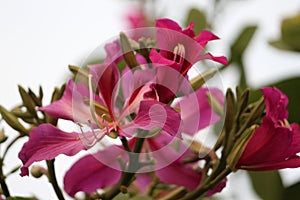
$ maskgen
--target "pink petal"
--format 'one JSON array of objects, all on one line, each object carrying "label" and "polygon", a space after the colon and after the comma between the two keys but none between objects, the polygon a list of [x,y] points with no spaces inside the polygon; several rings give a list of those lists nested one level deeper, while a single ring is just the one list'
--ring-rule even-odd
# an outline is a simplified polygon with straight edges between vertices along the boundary
[{"label": "pink petal", "polygon": [[204,55],[199,57],[199,60],[209,59],[220,63],[224,65],[227,65],[228,63],[227,58],[224,56],[213,56],[212,54],[208,53]]},{"label": "pink petal", "polygon": [[81,84],[75,85],[75,84],[72,79],[70,79],[67,85],[63,95],[61,99],[47,106],[45,106],[38,109],[41,111],[43,111],[53,117],[58,118],[75,121],[76,122],[80,122],[85,123],[89,120],[87,119],[92,119],[89,106],[83,101],[84,97],[87,97],[87,88]]},{"label": "pink petal", "polygon": [[[77,161],[67,172],[64,178],[64,189],[70,196],[74,197],[76,193],[81,191],[83,192],[90,193],[94,192],[98,189],[103,189],[110,186],[114,184],[120,179],[122,171],[118,168],[119,164],[116,158],[121,154],[123,149],[119,147],[114,146],[110,146],[101,151],[100,151],[95,154],[86,156]],[[105,164],[100,161],[105,159]]]},{"label": "pink petal", "polygon": [[114,118],[113,112],[114,108],[114,103],[115,97],[118,91],[118,83],[120,76],[119,71],[115,63],[107,63],[105,62],[101,64],[92,65],[88,66],[92,75],[94,79],[98,84],[98,88],[103,99],[109,111],[112,118],[113,120]]},{"label": "pink petal", "polygon": [[150,130],[156,128],[160,128],[169,134],[173,136],[178,135],[176,136],[181,137],[180,129],[181,121],[180,114],[168,105],[159,102],[154,100],[145,100],[140,103],[139,111],[136,116],[132,122],[125,125],[121,127],[121,132],[126,136],[132,136],[135,129],[139,128],[145,130]]},{"label": "pink petal", "polygon": [[175,106],[180,108],[181,115],[183,122],[183,132],[188,134],[193,135],[198,131],[210,125],[215,123],[221,119],[212,109],[207,99],[207,94],[211,94],[218,100],[221,105],[224,105],[224,96],[222,91],[218,89],[214,88],[199,88],[196,92],[182,98],[180,102]]},{"label": "pink petal", "polygon": [[188,27],[184,30],[182,32],[188,36],[192,38],[196,37],[195,36],[195,33],[193,29],[194,29],[194,22],[191,22]]},{"label": "pink petal", "polygon": [[274,124],[270,118],[266,117],[261,125],[258,129],[257,129],[245,148],[244,152],[239,160],[238,165],[243,166],[251,166],[264,165],[268,165],[268,163],[274,163],[279,162],[286,159],[289,155],[288,154],[290,146],[291,145],[293,136],[291,132],[288,128],[282,127],[275,128]]},{"label": "pink petal", "polygon": [[152,150],[154,159],[156,160],[156,168],[155,173],[162,182],[169,184],[173,184],[183,186],[191,190],[195,189],[199,184],[201,180],[201,173],[194,170],[191,165],[184,165],[182,162],[184,157],[190,155],[190,151],[187,148],[183,143],[179,143],[180,148],[175,150],[174,146],[172,146],[172,138],[168,135],[164,134],[160,134],[158,137],[154,138],[148,139],[150,149]]},{"label": "pink petal", "polygon": [[287,168],[299,168],[300,166],[300,158],[299,156],[295,156],[286,160],[283,160],[279,162],[271,163],[267,165],[262,165],[251,167],[245,167],[241,169],[244,169],[252,171],[260,171],[271,170],[275,170]]},{"label": "pink petal", "polygon": [[86,149],[79,137],[78,133],[73,132],[69,133],[64,132],[53,126],[49,124],[43,124],[35,128],[33,128],[29,136],[29,141],[24,144],[19,154],[19,158],[22,160],[23,166],[21,169],[21,176],[28,175],[28,167],[34,162],[44,160],[49,160],[53,159],[60,154],[64,154],[68,156],[72,156],[76,154],[80,151]]},{"label": "pink petal", "polygon": [[105,47],[104,47],[107,54],[105,60],[106,63],[110,63],[114,62],[117,63],[123,59],[123,53],[120,45],[119,40],[116,40],[112,42],[105,45]]},{"label": "pink petal", "polygon": [[[194,170],[191,167],[183,165],[180,161],[175,161],[166,167],[158,170],[155,173],[162,182],[169,184],[173,184],[183,186],[190,190],[192,190],[196,188],[199,184],[201,180],[201,173]],[[164,156],[170,156],[172,155],[168,154]]]},{"label": "pink petal", "polygon": [[161,18],[163,19],[157,19],[156,22],[156,27],[158,28],[162,28],[171,29],[175,31],[181,32],[182,30],[180,26],[174,21],[170,19],[166,18]]},{"label": "pink petal", "polygon": [[288,112],[286,109],[288,103],[288,99],[287,96],[275,87],[274,88],[268,87],[264,88],[261,89],[265,99],[266,109],[267,114],[266,115],[270,116],[274,122],[277,122],[279,120],[283,120],[288,118]]},{"label": "pink petal", "polygon": [[146,194],[146,193],[150,186],[153,180],[151,173],[147,174],[149,173],[139,173],[138,172],[137,177],[134,183],[136,184],[139,189],[141,194]]},{"label": "pink petal", "polygon": [[225,188],[227,180],[225,179],[223,179],[216,187],[211,190],[210,190],[206,193],[206,197],[209,197],[215,194],[216,193],[220,192]]},{"label": "pink petal", "polygon": [[204,48],[208,42],[212,40],[216,40],[220,38],[218,37],[211,32],[206,30],[204,30],[200,32],[199,35],[195,37],[195,40]]}]

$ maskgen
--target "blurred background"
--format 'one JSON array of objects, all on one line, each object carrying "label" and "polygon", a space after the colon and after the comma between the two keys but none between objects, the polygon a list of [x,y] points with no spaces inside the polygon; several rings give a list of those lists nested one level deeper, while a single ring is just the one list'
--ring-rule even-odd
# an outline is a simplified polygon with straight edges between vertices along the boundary
[{"label": "blurred background", "polygon": [[[121,31],[141,25],[133,23],[133,19],[142,15],[147,21],[146,25],[151,24],[153,19],[160,17],[169,17],[185,27],[190,21],[195,21],[196,33],[203,29],[209,29],[222,39],[211,43],[208,48],[215,55],[226,55],[230,60],[229,66],[220,69],[224,88],[231,87],[235,88],[237,84],[255,89],[269,85],[275,85],[286,92],[290,99],[289,109],[290,113],[290,122],[300,122],[300,71],[300,0],[283,1],[279,0],[171,0],[146,0],[142,1],[132,0],[115,0],[105,1],[93,0],[81,1],[77,0],[51,1],[29,0],[0,0],[0,66],[1,70],[0,89],[0,104],[8,109],[20,103],[17,85],[21,85],[25,88],[30,87],[34,91],[38,91],[39,86],[43,86],[45,98],[49,100],[54,87],[62,85],[70,74],[68,65],[81,65],[89,55],[97,46],[114,37]],[[268,199],[272,200],[281,199],[299,199],[300,195],[300,169],[287,170],[248,174],[242,170],[230,176],[228,184],[221,194],[214,196],[219,199],[245,199],[249,200]],[[41,199],[55,199],[55,195],[45,177],[38,179],[25,177],[21,179],[17,172],[8,177],[7,182],[13,195],[35,196]],[[12,167],[22,163],[16,157],[25,139],[8,152],[8,158],[5,162],[4,171],[9,171]],[[59,185],[62,185],[62,176],[74,159],[61,155],[57,160]],[[7,135],[14,131],[1,122],[0,126],[4,128]],[[212,63],[202,63],[207,67]]]}]

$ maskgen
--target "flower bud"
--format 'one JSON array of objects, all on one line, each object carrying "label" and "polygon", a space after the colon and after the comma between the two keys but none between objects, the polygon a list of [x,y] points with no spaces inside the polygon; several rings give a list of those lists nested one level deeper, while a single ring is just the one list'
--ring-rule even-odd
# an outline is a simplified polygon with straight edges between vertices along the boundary
[{"label": "flower bud", "polygon": [[19,122],[17,117],[3,107],[1,105],[0,107],[0,112],[2,116],[2,117],[6,122],[7,124],[17,131],[19,131],[21,133],[26,135],[29,134],[29,131]]},{"label": "flower bud", "polygon": [[122,50],[124,55],[123,54],[124,59],[129,67],[129,68],[133,69],[139,65],[135,56],[129,40],[125,34],[121,32],[120,35],[120,41]]},{"label": "flower bud", "polygon": [[38,178],[39,178],[44,175],[48,176],[48,172],[44,167],[37,165],[33,165],[31,168],[30,172],[33,177]]},{"label": "flower bud", "polygon": [[202,87],[203,84],[211,78],[217,73],[217,69],[211,69],[204,72],[205,73],[200,74],[194,78],[190,81],[193,91],[195,91]]}]

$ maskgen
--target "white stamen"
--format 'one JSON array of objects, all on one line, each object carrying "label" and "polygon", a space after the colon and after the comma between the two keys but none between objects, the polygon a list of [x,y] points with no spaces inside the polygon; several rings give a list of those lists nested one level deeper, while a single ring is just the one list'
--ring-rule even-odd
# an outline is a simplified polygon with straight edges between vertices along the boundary
[{"label": "white stamen", "polygon": [[179,56],[179,63],[182,63],[184,61],[185,53],[185,49],[183,44],[180,44],[176,45],[173,51],[174,56],[173,61],[176,61],[178,56]]}]

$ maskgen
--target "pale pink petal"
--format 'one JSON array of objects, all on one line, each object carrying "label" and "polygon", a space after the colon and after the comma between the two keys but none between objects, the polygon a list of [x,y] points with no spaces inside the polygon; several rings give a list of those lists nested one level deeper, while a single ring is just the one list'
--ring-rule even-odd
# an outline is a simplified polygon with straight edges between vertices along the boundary
[{"label": "pale pink petal", "polygon": [[67,84],[63,95],[61,99],[58,100],[47,106],[41,107],[38,110],[43,111],[55,118],[59,118],[69,120],[75,121],[76,122],[87,123],[88,119],[92,119],[89,106],[84,102],[84,98],[85,98],[87,94],[86,95],[87,88],[80,84],[77,87],[71,78]]},{"label": "pale pink petal", "polygon": [[120,44],[119,40],[116,40],[112,42],[105,45],[104,47],[107,54],[105,60],[106,63],[110,63],[114,62],[117,63],[123,59],[123,53]]},{"label": "pale pink petal", "polygon": [[53,126],[49,124],[43,124],[35,128],[33,128],[29,136],[29,141],[25,143],[19,153],[19,157],[22,161],[23,165],[21,169],[21,176],[28,175],[28,167],[34,162],[44,160],[50,160],[61,154],[64,154],[68,156],[72,156],[76,154],[80,151],[86,149],[79,137],[78,133],[73,132],[71,133],[64,132]]},{"label": "pale pink petal", "polygon": [[215,113],[209,104],[207,94],[213,95],[218,101],[222,105],[224,105],[224,96],[222,91],[216,88],[199,88],[196,92],[182,98],[182,100],[175,106],[180,108],[181,115],[183,122],[183,132],[192,135],[198,131],[210,125],[215,123],[220,120],[220,116]]}]

